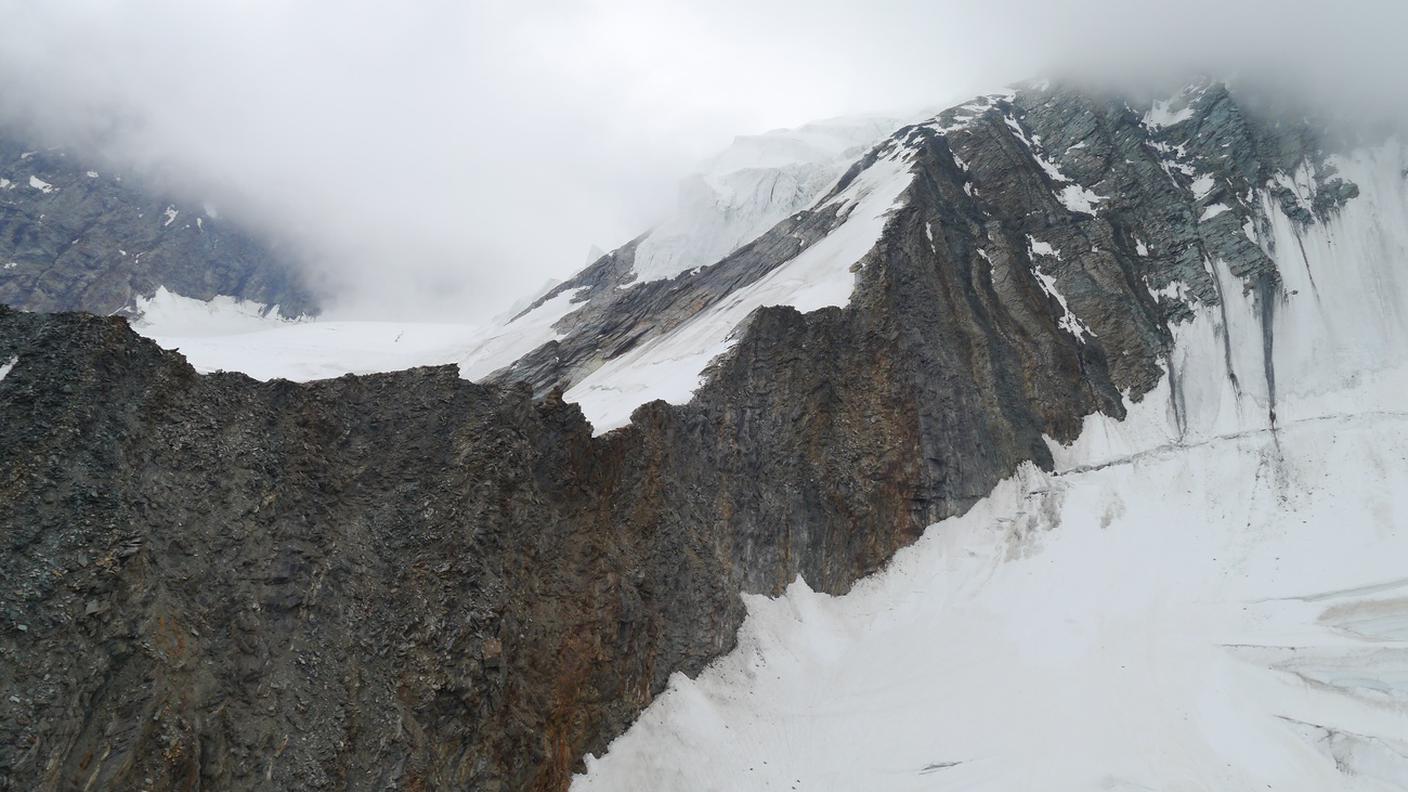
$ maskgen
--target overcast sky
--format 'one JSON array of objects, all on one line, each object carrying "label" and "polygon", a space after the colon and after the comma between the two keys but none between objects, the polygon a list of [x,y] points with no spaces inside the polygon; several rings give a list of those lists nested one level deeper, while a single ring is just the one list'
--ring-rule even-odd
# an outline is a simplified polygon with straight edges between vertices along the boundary
[{"label": "overcast sky", "polygon": [[1227,68],[1259,65],[1297,85],[1329,86],[1403,105],[1408,1],[1374,0],[1309,3],[1292,0],[1171,0],[1161,3],[1107,0],[937,0],[931,2],[710,0],[690,3],[659,0],[488,2],[429,0],[0,0],[0,115],[36,124],[67,140],[92,140],[100,130],[106,155],[173,183],[298,244],[337,296],[340,313],[484,320],[544,281],[580,269],[590,245],[612,248],[645,229],[672,202],[675,184],[700,158],[728,144],[730,137],[842,114],[912,110],[1055,69],[1078,66],[1109,73],[1173,64]]}]

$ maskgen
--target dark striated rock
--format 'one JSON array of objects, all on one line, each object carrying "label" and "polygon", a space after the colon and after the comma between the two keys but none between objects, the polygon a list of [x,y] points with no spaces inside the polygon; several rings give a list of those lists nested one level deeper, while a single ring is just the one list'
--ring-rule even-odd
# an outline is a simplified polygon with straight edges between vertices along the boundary
[{"label": "dark striated rock", "polygon": [[317,304],[290,257],[204,206],[154,193],[99,166],[84,163],[66,151],[29,145],[16,136],[0,131],[0,303],[35,311],[79,310],[104,315],[130,309],[136,297],[150,297],[161,285],[180,295],[205,300],[221,294],[274,306],[286,317],[317,313]]},{"label": "dark striated rock", "polygon": [[[804,314],[785,306],[758,310],[689,405],[644,404],[630,426],[597,438],[560,386],[635,344],[669,330],[783,263],[845,219],[836,205],[797,214],[713,267],[625,289],[633,247],[608,255],[559,289],[586,288],[587,306],[563,320],[569,333],[483,385],[462,382],[450,366],[302,384],[193,373],[180,357],[133,335],[120,319],[0,312],[0,363],[15,361],[0,385],[0,685],[0,786],[17,789],[564,789],[584,752],[601,752],[678,670],[691,675],[732,645],[743,614],[739,591],[777,593],[800,573],[815,589],[841,593],[937,520],[963,511],[1024,462],[1050,463],[1043,435],[1069,440],[1092,411],[1118,415],[1153,387],[1185,301],[1151,294],[1177,281],[1202,303],[1217,305],[1220,285],[1212,260],[1267,299],[1277,289],[1273,262],[1241,229],[1259,218],[1252,188],[1309,163],[1329,209],[1353,191],[1336,185],[1313,138],[1250,121],[1218,86],[1202,86],[1179,99],[1193,110],[1170,126],[1150,126],[1128,101],[1040,87],[975,102],[898,132],[867,159],[900,146],[913,153],[914,181],[871,252],[860,261],[851,304]],[[1063,197],[1072,186],[1098,197],[1089,212]],[[1040,275],[1052,278],[1081,324],[1077,329]],[[1192,190],[1195,175],[1213,175],[1208,193]],[[1213,202],[1228,209],[1203,221]]]}]

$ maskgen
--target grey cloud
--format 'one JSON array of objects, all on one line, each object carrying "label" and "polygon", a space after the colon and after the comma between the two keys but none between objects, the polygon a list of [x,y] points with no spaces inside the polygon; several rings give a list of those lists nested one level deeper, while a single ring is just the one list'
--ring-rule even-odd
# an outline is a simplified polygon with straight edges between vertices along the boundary
[{"label": "grey cloud", "polygon": [[670,2],[635,0],[543,3],[331,0],[127,0],[0,0],[0,116],[36,125],[57,139],[99,146],[106,156],[210,201],[296,244],[345,313],[482,320],[543,280],[578,268],[590,244],[616,245],[643,229],[669,207],[677,179],[698,159],[740,134],[844,113],[919,108],[1044,72],[1150,77],[1192,69],[1251,75],[1296,94],[1341,102],[1345,112],[1408,109],[1407,58],[1398,39],[1408,26],[1408,4],[1397,2],[1300,3],[1265,0],[1150,2],[939,0],[935,2]]}]

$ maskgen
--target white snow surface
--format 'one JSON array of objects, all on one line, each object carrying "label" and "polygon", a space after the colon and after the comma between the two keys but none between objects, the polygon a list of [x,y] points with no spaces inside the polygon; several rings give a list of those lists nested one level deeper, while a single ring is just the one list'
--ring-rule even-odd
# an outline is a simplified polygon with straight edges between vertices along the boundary
[{"label": "white snow surface", "polygon": [[401,370],[418,366],[453,363],[464,348],[474,342],[479,328],[464,325],[409,322],[359,321],[320,321],[301,323],[286,323],[251,333],[211,336],[150,336],[163,347],[180,351],[199,372],[238,371],[260,380],[283,379],[305,381],[331,378],[350,373],[361,374]]},{"label": "white snow surface", "polygon": [[936,524],[885,569],[838,598],[816,593],[799,580],[781,597],[749,596],[737,648],[691,680],[678,673],[632,728],[575,779],[573,790],[1139,790],[1402,790],[1408,787],[1408,457],[1408,204],[1404,150],[1396,143],[1334,163],[1362,192],[1327,222],[1297,230],[1265,194],[1261,198],[1272,225],[1264,245],[1277,255],[1286,291],[1270,318],[1275,389],[1268,386],[1261,310],[1220,262],[1213,262],[1227,304],[1195,307],[1195,319],[1177,327],[1166,379],[1119,420],[1093,415],[1070,446],[1053,443],[1054,472],[1024,466],[965,515]]},{"label": "white snow surface", "polygon": [[1171,100],[1155,101],[1150,110],[1144,117],[1144,122],[1147,126],[1156,128],[1172,126],[1187,120],[1193,116],[1195,110],[1190,106],[1186,106],[1176,111],[1170,110],[1170,105],[1174,102]]},{"label": "white snow surface", "polygon": [[[1156,129],[1176,125],[1191,118],[1194,114],[1193,104],[1207,89],[1207,84],[1191,84],[1184,87],[1168,99],[1153,102],[1151,108],[1145,115],[1143,119],[1145,126]],[[1176,105],[1180,106],[1178,110],[1171,109]]]},{"label": "white snow surface", "polygon": [[29,178],[29,184],[31,188],[39,190],[43,193],[47,194],[52,192],[57,189],[52,184],[32,175]]},{"label": "white snow surface", "polygon": [[1230,210],[1230,207],[1222,203],[1215,203],[1206,207],[1199,218],[1199,222],[1205,222]]},{"label": "white snow surface", "polygon": [[754,283],[737,290],[666,335],[657,337],[602,365],[567,391],[564,398],[578,403],[598,434],[628,423],[635,407],[658,398],[673,403],[686,403],[700,384],[705,367],[737,341],[735,331],[755,309],[765,306],[790,305],[804,312],[848,303],[856,278],[851,269],[875,245],[890,213],[912,180],[910,151],[897,145],[864,171],[831,202],[839,204],[844,221],[830,233]]},{"label": "white snow surface", "polygon": [[348,374],[390,371],[425,365],[458,364],[465,379],[480,379],[559,335],[551,325],[577,307],[575,290],[562,293],[514,321],[489,328],[468,324],[411,322],[286,319],[277,315],[277,307],[220,296],[206,302],[175,294],[163,287],[150,299],[138,299],[133,329],[167,349],[178,349],[198,371],[239,371],[261,380],[280,378],[303,382]]},{"label": "white snow surface", "polygon": [[1190,188],[1193,194],[1194,200],[1200,200],[1212,190],[1216,183],[1214,178],[1210,175],[1205,174],[1199,176],[1191,183]]},{"label": "white snow surface", "polygon": [[633,269],[639,282],[670,278],[696,267],[710,265],[762,234],[788,215],[809,207],[868,149],[902,124],[902,119],[884,116],[856,116],[825,120],[798,127],[736,138],[729,148],[705,162],[700,172],[686,179],[681,186],[676,212],[649,232],[636,249]]},{"label": "white snow surface", "polygon": [[482,335],[458,359],[462,376],[468,379],[479,379],[512,363],[529,352],[547,342],[561,338],[563,334],[554,329],[553,324],[584,305],[576,300],[585,292],[585,287],[559,293],[527,313]]},{"label": "white snow surface", "polygon": [[277,315],[277,306],[272,307],[253,301],[240,300],[229,296],[218,296],[206,302],[176,294],[163,286],[158,288],[152,297],[137,297],[135,302],[133,328],[148,337],[165,336],[198,337],[244,334],[294,322]]},{"label": "white snow surface", "polygon": [[11,356],[6,362],[0,365],[0,381],[4,380],[7,375],[11,372],[18,361],[18,356]]},{"label": "white snow surface", "polygon": [[449,363],[476,339],[477,329],[460,325],[363,321],[304,321],[284,319],[263,305],[222,296],[208,302],[187,298],[161,288],[152,299],[138,301],[139,316],[133,323],[133,329],[168,349],[178,350],[198,372],[238,371],[260,380],[282,379],[304,381],[334,377],[349,373],[374,373],[437,363]]},{"label": "white snow surface", "polygon": [[152,298],[138,298],[132,328],[167,349],[178,350],[198,372],[239,371],[262,381],[278,378],[303,381],[339,376],[348,373],[367,373],[400,369],[434,362],[447,364],[461,347],[472,334],[454,325],[357,321],[319,322],[282,318],[274,307],[221,295],[207,302],[182,296],[161,287]]}]

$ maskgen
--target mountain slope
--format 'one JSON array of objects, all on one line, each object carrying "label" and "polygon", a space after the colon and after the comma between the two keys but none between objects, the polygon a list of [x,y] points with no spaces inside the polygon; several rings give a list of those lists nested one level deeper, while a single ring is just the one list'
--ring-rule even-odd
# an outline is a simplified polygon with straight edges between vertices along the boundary
[{"label": "mountain slope", "polygon": [[[597,252],[584,271],[567,283],[555,282],[486,327],[414,328],[406,343],[373,355],[375,362],[360,354],[365,342],[384,350],[384,327],[340,323],[340,327],[269,325],[267,334],[251,327],[236,334],[218,332],[223,321],[214,317],[205,330],[186,322],[172,323],[169,311],[148,312],[138,330],[168,348],[180,348],[199,371],[233,370],[264,379],[275,376],[304,380],[344,373],[387,369],[376,361],[391,359],[404,361],[404,365],[458,363],[465,378],[480,380],[509,365],[528,352],[563,335],[556,323],[589,304],[594,311],[611,304],[617,291],[676,276],[681,272],[711,264],[757,237],[787,215],[806,208],[831,187],[857,157],[900,124],[899,120],[868,116],[836,119],[736,139],[730,147],[711,158],[682,184],[677,207],[660,225],[607,256]],[[326,342],[333,336],[357,336],[358,342],[346,346]],[[177,319],[196,313],[200,307],[181,305]],[[310,353],[315,362],[304,364]]]},{"label": "mountain slope", "polygon": [[809,208],[836,180],[855,159],[903,123],[901,119],[878,116],[859,116],[818,121],[801,127],[736,138],[730,147],[709,160],[682,185],[676,212],[641,238],[634,249],[631,272],[638,283],[670,277],[697,267],[710,265],[754,239],[793,212]]},{"label": "mountain slope", "polygon": [[[1102,548],[1088,521],[1111,489],[1165,490],[1120,478],[1121,459],[1245,435],[1257,454],[1286,440],[1286,470],[1314,479],[1297,426],[1353,407],[1384,412],[1404,383],[1405,152],[1396,140],[1341,145],[1314,122],[1263,115],[1223,85],[1209,82],[1155,105],[1041,84],[979,99],[902,129],[860,158],[822,198],[713,265],[623,288],[633,249],[616,251],[545,297],[553,339],[479,385],[449,366],[301,384],[196,373],[116,320],[0,313],[0,496],[7,501],[0,609],[7,619],[0,681],[16,695],[0,703],[0,764],[12,786],[134,788],[562,788],[655,700],[661,705],[581,784],[745,786],[745,769],[721,760],[713,774],[676,776],[660,764],[680,709],[722,719],[728,730],[691,723],[709,741],[764,711],[717,700],[749,685],[751,653],[729,656],[701,682],[702,700],[672,674],[697,675],[736,644],[763,641],[805,659],[766,609],[810,602],[795,584],[839,596],[911,543],[997,526],[998,550],[974,540],[972,551],[996,562],[992,604],[1038,599],[1058,614],[1093,601],[1058,597],[1055,582],[1099,578],[1084,566],[1129,561],[1127,542]],[[906,743],[894,777],[930,784],[944,762],[974,760],[991,728],[964,745],[942,745],[917,768]],[[1023,482],[1039,502],[1045,475],[1072,482],[1071,540],[1053,525],[1054,502],[1023,514]],[[1361,754],[1399,736],[1351,715],[1315,725]],[[1233,589],[1234,596],[1313,596],[1353,584],[1343,566],[1294,590]],[[1023,566],[1004,549],[1007,536],[1050,541],[1053,553]],[[1357,453],[1402,461],[1388,428],[1353,443]],[[796,664],[798,691],[827,690],[810,661]],[[1262,467],[1237,457],[1225,467],[1231,488]],[[1185,553],[1223,547],[1219,533],[1168,546]],[[977,624],[973,651],[992,646],[993,626]],[[901,563],[948,563],[921,547]],[[1338,779],[1332,755],[1307,779]],[[588,384],[587,412],[562,397]],[[1147,777],[1134,768],[1112,773],[1113,786]],[[835,606],[842,626],[858,619],[846,599]],[[741,660],[745,678],[712,682]],[[782,595],[797,595],[770,605],[738,594]],[[1234,563],[1191,571],[1255,571]],[[636,388],[639,371],[669,371]]]},{"label": "mountain slope", "polygon": [[[918,543],[843,597],[830,597],[796,581],[779,599],[752,597],[737,649],[693,680],[681,676],[573,787],[584,790],[829,788],[1006,790],[1035,784],[1054,790],[1182,788],[1215,790],[1261,786],[1293,790],[1396,790],[1408,787],[1408,720],[1404,719],[1408,608],[1400,560],[1408,548],[1408,418],[1400,395],[1407,384],[1408,230],[1389,219],[1408,217],[1405,148],[1394,140],[1329,162],[1357,195],[1320,220],[1301,225],[1268,188],[1260,193],[1260,223],[1248,232],[1277,263],[1275,303],[1222,273],[1222,304],[1192,303],[1162,364],[1169,373],[1120,421],[1090,415],[1074,444],[1051,443],[1052,470],[1024,466],[966,514],[931,525]],[[1312,206],[1315,194],[1303,178],[1297,195]]]},{"label": "mountain slope", "polygon": [[160,287],[200,301],[223,296],[259,303],[289,317],[316,312],[317,304],[288,257],[217,214],[215,208],[190,204],[151,192],[100,167],[84,163],[65,150],[28,146],[17,134],[0,133],[0,302],[22,309],[44,311],[81,310],[102,315],[133,309],[136,298],[151,297]]}]

